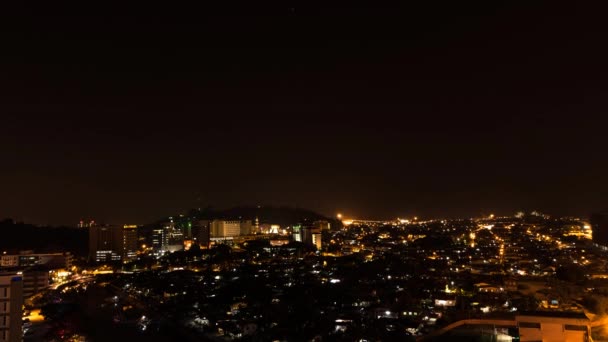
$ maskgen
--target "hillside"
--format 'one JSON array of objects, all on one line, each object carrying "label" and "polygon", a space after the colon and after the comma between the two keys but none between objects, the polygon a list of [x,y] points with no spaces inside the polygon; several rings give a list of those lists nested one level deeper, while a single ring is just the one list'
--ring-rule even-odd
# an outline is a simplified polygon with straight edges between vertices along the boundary
[{"label": "hillside", "polygon": [[6,251],[10,253],[22,250],[33,250],[36,252],[49,252],[68,251],[76,255],[86,255],[88,246],[88,234],[86,230],[66,227],[41,227],[29,224],[21,223],[16,223],[10,219],[0,220],[0,230],[2,237],[0,240],[0,251]]}]

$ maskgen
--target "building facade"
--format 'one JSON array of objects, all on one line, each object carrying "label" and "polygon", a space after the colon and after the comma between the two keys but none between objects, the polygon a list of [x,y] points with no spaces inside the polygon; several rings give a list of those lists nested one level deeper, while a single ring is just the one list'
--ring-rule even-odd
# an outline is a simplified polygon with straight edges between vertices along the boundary
[{"label": "building facade", "polygon": [[14,267],[19,265],[19,255],[2,255],[0,258],[0,267]]},{"label": "building facade", "polygon": [[166,224],[165,223],[164,229],[167,236],[167,248],[165,252],[173,252],[183,250],[185,237],[182,230],[177,228],[174,222],[172,220]]},{"label": "building facade", "polygon": [[301,228],[301,242],[307,245],[316,247],[317,250],[321,250],[322,246],[321,228],[317,226],[305,226]]},{"label": "building facade", "polygon": [[22,272],[23,286],[23,297],[28,298],[45,289],[50,285],[50,276],[49,271],[43,267],[35,267],[26,269]]},{"label": "building facade", "polygon": [[520,342],[544,341],[561,342],[588,342],[590,335],[590,320],[582,313],[552,312],[535,312],[515,316],[519,332]]},{"label": "building facade", "polygon": [[210,223],[212,223],[208,220],[202,220],[198,222],[198,232],[197,241],[199,245],[203,248],[209,248],[211,235],[210,230]]},{"label": "building facade", "polygon": [[167,251],[168,247],[168,238],[167,233],[164,228],[160,227],[156,228],[152,231],[152,247],[154,255],[158,257],[163,255]]},{"label": "building facade", "polygon": [[233,237],[241,235],[241,220],[229,220],[231,221],[223,220],[213,220],[210,224],[210,231],[211,237],[221,238],[224,237]]},{"label": "building facade", "polygon": [[294,241],[298,242],[302,242],[302,229],[301,225],[294,225],[292,228],[292,236]]},{"label": "building facade", "polygon": [[96,262],[105,262],[120,261],[122,257],[122,244],[123,242],[122,227],[114,226],[93,226],[89,228],[89,259]]},{"label": "building facade", "polygon": [[137,257],[138,243],[137,225],[124,225],[122,229],[122,241],[121,256],[123,261],[131,261]]},{"label": "building facade", "polygon": [[14,274],[0,274],[0,342],[22,342],[22,315],[23,295],[22,291],[23,287],[23,281],[21,276]]},{"label": "building facade", "polygon": [[4,255],[0,256],[0,267],[29,267],[43,265],[50,269],[66,269],[71,267],[73,257],[69,252],[63,253],[33,253],[28,250],[16,255]]},{"label": "building facade", "polygon": [[314,226],[318,228],[322,231],[325,230],[329,230],[331,229],[331,225],[330,222],[323,220],[319,220],[314,222]]}]

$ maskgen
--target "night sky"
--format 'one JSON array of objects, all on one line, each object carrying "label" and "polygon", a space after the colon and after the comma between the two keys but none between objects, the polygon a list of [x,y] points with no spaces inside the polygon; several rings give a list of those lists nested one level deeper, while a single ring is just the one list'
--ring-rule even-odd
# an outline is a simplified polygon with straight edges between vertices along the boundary
[{"label": "night sky", "polygon": [[605,10],[573,2],[563,6],[552,2],[452,2],[451,6],[429,1],[401,7],[354,7],[354,2],[285,1],[222,5],[222,0],[206,7],[177,6],[166,3],[158,7],[115,6],[101,2],[62,6],[55,2],[14,5],[1,11],[0,96],[0,216],[41,224],[74,224],[83,217],[114,223],[143,223],[198,207],[226,207],[249,204],[298,206],[329,215],[339,212],[360,218],[431,217],[458,217],[493,213],[505,214],[534,209],[556,215],[585,215],[608,207],[608,102],[608,61]]}]

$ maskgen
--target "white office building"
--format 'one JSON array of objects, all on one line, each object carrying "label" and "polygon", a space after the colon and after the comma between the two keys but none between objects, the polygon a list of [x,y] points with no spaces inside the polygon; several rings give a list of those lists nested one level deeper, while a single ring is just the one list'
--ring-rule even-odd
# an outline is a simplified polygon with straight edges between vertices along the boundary
[{"label": "white office building", "polygon": [[22,316],[23,294],[23,281],[21,276],[16,274],[0,274],[0,342],[22,342]]}]

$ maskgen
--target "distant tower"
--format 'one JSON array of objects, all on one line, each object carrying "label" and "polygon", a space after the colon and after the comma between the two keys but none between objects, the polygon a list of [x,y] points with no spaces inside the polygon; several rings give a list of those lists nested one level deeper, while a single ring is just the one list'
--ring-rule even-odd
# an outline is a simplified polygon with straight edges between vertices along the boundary
[{"label": "distant tower", "polygon": [[138,248],[138,244],[137,225],[124,225],[122,229],[122,261],[128,261],[132,260],[136,258]]},{"label": "distant tower", "polygon": [[321,250],[322,246],[322,238],[321,228],[318,226],[303,225],[300,229],[301,242],[310,246],[315,246],[317,250]]},{"label": "distant tower", "polygon": [[178,229],[172,219],[170,219],[170,222],[166,223],[164,227],[167,237],[168,242],[167,251],[172,252],[180,250],[183,250],[184,244],[185,239],[182,230]]},{"label": "distant tower", "polygon": [[167,231],[162,227],[158,227],[152,230],[152,243],[153,253],[157,256],[161,256],[168,248],[168,238]]},{"label": "distant tower", "polygon": [[189,220],[186,225],[183,227],[182,232],[184,239],[191,239],[192,237],[192,224]]},{"label": "distant tower", "polygon": [[208,220],[200,220],[199,222],[199,226],[198,241],[199,245],[204,248],[209,248],[210,246],[210,235],[211,237],[210,228],[210,223],[212,223]]},{"label": "distant tower", "polygon": [[260,232],[259,219],[256,215],[254,227],[254,232],[255,234],[259,234]]}]

